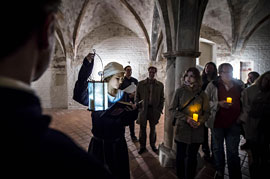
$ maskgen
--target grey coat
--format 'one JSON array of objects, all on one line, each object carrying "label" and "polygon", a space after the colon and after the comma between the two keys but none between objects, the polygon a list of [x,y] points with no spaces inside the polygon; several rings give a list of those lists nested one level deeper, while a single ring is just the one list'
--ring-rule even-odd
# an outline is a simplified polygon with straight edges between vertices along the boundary
[{"label": "grey coat", "polygon": [[[173,100],[171,103],[170,108],[171,113],[172,111],[172,116],[176,119],[175,140],[179,142],[183,142],[188,144],[193,143],[202,143],[204,140],[204,124],[207,119],[208,119],[209,113],[209,102],[207,97],[205,93],[202,91],[198,97],[197,97],[182,111],[176,110],[182,108],[198,93],[200,89],[194,90],[193,91],[190,87],[184,86],[182,87],[177,89],[174,95]],[[202,124],[197,128],[192,128],[187,122],[187,116],[193,117],[193,113],[197,113],[199,116],[198,121]]]},{"label": "grey coat", "polygon": [[[205,92],[207,95],[209,100],[210,110],[210,114],[209,118],[206,123],[206,126],[212,129],[214,126],[216,114],[219,109],[218,100],[218,93],[217,82],[219,78],[218,79],[213,81],[209,83],[205,90]],[[239,86],[242,90],[244,88],[244,84],[241,80],[233,79],[234,84]]]},{"label": "grey coat", "polygon": [[[147,118],[146,118],[148,107],[148,102],[149,96],[150,86],[147,82],[147,79],[140,81],[137,86],[135,97],[135,102],[137,103],[142,100],[144,100],[142,104],[139,109],[139,112],[137,122],[138,124],[145,125],[147,124]],[[152,100],[153,114],[153,122],[157,124],[158,122],[164,106],[164,85],[160,82],[156,80],[155,80],[153,88]]]}]

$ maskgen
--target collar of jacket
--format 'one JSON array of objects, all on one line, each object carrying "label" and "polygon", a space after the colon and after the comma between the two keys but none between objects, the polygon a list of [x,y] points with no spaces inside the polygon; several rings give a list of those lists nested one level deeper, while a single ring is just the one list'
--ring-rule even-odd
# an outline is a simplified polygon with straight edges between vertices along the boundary
[{"label": "collar of jacket", "polygon": [[[233,78],[232,80],[233,84],[237,86],[241,92],[243,90],[242,86],[241,81]],[[221,81],[221,77],[220,76],[214,80],[213,81],[214,86],[217,88],[218,88],[218,85]]]},{"label": "collar of jacket", "polygon": [[195,92],[199,92],[201,87],[197,85],[192,88],[191,87],[184,84],[183,87],[184,88],[190,91]]},{"label": "collar of jacket", "polygon": [[[143,83],[143,84],[147,84],[149,80],[149,78],[148,78],[144,80]],[[158,82],[155,78],[154,80],[154,84],[158,84]]]}]

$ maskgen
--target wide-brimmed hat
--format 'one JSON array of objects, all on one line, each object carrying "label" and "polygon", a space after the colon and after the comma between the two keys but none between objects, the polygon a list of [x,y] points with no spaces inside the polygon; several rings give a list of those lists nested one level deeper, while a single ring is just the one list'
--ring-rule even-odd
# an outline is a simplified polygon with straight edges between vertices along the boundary
[{"label": "wide-brimmed hat", "polygon": [[104,79],[111,76],[116,74],[119,73],[125,73],[125,72],[122,65],[116,62],[111,62],[107,64],[104,68]]}]

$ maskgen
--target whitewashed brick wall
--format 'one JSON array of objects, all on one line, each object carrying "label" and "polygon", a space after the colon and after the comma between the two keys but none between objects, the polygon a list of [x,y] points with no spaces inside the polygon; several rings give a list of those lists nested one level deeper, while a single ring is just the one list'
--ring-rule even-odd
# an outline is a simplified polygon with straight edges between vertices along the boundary
[{"label": "whitewashed brick wall", "polygon": [[253,61],[254,63],[254,70],[260,73],[261,74],[265,72],[270,70],[270,20],[267,21],[269,22],[265,22],[260,28],[255,31],[253,35],[249,39],[241,59],[248,61]]}]

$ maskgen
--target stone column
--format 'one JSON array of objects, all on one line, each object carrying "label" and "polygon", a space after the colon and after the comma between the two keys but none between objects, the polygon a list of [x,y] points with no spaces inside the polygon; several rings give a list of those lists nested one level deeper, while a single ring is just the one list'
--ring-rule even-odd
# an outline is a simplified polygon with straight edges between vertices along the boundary
[{"label": "stone column", "polygon": [[170,116],[169,107],[172,97],[174,93],[175,75],[175,58],[170,54],[172,53],[163,54],[165,58],[167,58],[166,78],[165,85],[165,104],[164,125],[164,143],[162,143],[159,147],[159,160],[162,166],[167,167],[172,167],[174,166],[172,158],[175,158],[173,153],[171,149],[171,147],[173,143],[172,138],[173,140],[173,128],[171,124],[172,120]]},{"label": "stone column", "polygon": [[178,11],[174,11],[174,16],[178,17],[177,26],[176,45],[176,49],[172,52],[165,53],[164,56],[167,57],[167,72],[165,97],[166,97],[165,107],[164,130],[164,143],[160,145],[159,155],[159,159],[162,166],[167,167],[173,167],[175,164],[175,148],[173,139],[174,129],[172,125],[172,118],[169,111],[169,105],[172,100],[173,94],[175,90],[180,87],[181,78],[184,72],[190,67],[195,67],[196,63],[196,58],[200,56],[200,52],[198,52],[199,44],[199,38],[200,30],[203,14],[205,10],[208,0],[180,0]]}]

